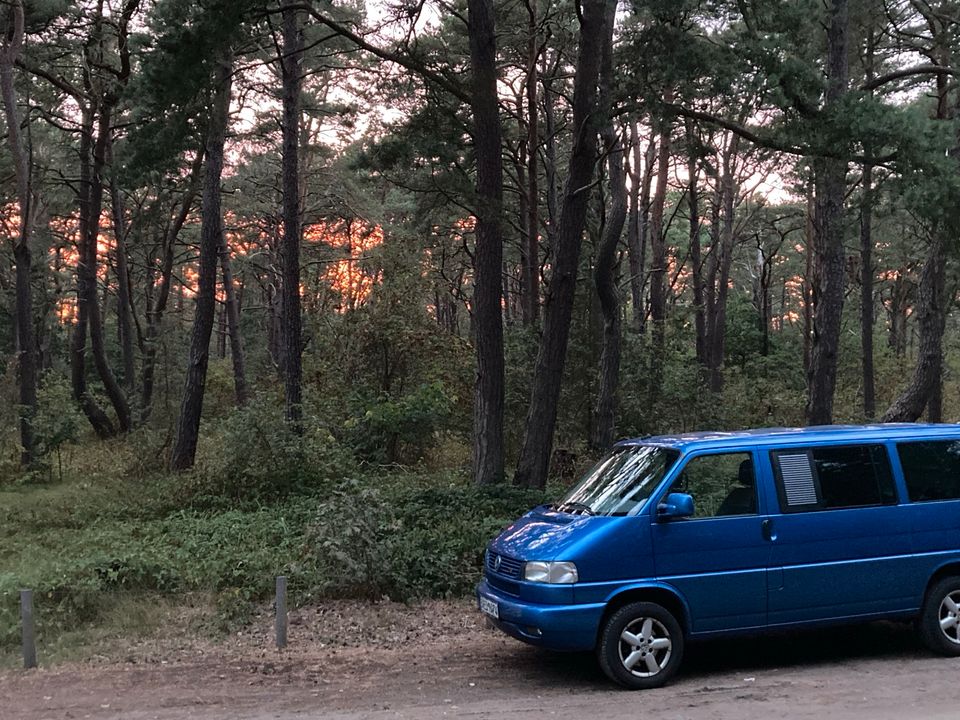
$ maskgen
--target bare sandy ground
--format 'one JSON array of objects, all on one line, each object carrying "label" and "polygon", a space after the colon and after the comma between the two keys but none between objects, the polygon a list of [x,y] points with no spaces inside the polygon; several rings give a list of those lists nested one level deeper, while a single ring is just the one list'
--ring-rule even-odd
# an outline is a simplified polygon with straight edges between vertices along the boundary
[{"label": "bare sandy ground", "polygon": [[371,606],[346,602],[302,611],[292,618],[289,649],[279,652],[271,648],[268,616],[229,641],[205,643],[174,632],[162,638],[134,643],[110,655],[50,669],[0,672],[0,719],[9,720],[76,718],[292,720],[306,718],[588,718],[661,716],[675,720],[817,719],[822,720],[960,719],[960,660],[932,657],[922,648],[909,627],[885,624],[749,640],[721,641],[690,647],[682,674],[666,688],[632,694],[615,688],[602,676],[591,655],[552,654],[527,647],[488,629],[468,602],[437,602],[409,607],[387,602]]}]

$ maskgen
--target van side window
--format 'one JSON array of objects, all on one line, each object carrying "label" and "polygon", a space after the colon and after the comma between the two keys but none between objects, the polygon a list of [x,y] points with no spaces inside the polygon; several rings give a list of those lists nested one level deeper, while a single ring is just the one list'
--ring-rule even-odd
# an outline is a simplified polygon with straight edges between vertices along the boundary
[{"label": "van side window", "polygon": [[960,499],[960,441],[931,441],[903,443],[898,444],[897,448],[910,500],[915,502]]},{"label": "van side window", "polygon": [[757,501],[754,470],[751,453],[741,452],[699,456],[688,461],[672,486],[671,492],[681,492],[689,494],[694,498],[694,519],[739,515],[757,514]]},{"label": "van side window", "polygon": [[776,475],[781,512],[793,512],[896,504],[897,498],[886,450],[882,445],[836,446],[772,451],[771,456]]}]

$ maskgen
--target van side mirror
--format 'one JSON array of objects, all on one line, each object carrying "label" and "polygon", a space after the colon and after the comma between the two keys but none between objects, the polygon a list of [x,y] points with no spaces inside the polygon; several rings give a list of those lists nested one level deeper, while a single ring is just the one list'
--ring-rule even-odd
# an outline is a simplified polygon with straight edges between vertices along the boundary
[{"label": "van side mirror", "polygon": [[684,493],[669,493],[664,500],[657,506],[657,513],[659,518],[668,519],[689,517],[694,514],[694,500],[691,495]]}]

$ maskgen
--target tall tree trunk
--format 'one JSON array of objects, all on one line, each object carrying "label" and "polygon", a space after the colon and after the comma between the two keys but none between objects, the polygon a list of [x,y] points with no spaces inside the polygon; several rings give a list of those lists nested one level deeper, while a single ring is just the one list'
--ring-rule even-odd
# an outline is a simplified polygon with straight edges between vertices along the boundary
[{"label": "tall tree trunk", "polygon": [[7,129],[7,142],[13,162],[16,183],[19,218],[18,234],[14,242],[14,258],[16,265],[15,323],[16,327],[18,397],[20,406],[18,410],[22,466],[28,466],[33,462],[35,449],[32,422],[37,406],[37,356],[33,328],[32,294],[30,285],[32,262],[30,243],[32,226],[33,199],[31,195],[30,176],[27,152],[20,137],[20,119],[17,111],[13,69],[22,49],[25,31],[25,18],[22,0],[13,0],[11,12],[12,27],[3,35],[8,40],[0,49],[0,86]]},{"label": "tall tree trunk", "polygon": [[112,216],[115,240],[116,267],[118,294],[118,320],[123,369],[124,386],[127,397],[134,398],[136,393],[136,378],[133,327],[133,316],[127,244],[127,230],[124,214],[123,202],[118,183],[116,169],[113,158],[113,148],[112,137],[108,137],[106,151],[111,170],[110,191]]},{"label": "tall tree trunk", "polygon": [[939,380],[942,361],[942,340],[946,319],[945,277],[946,249],[942,234],[938,233],[932,243],[921,275],[916,312],[918,321],[920,339],[917,363],[910,383],[882,416],[882,422],[913,422],[920,418]]},{"label": "tall tree trunk", "polygon": [[225,359],[227,354],[227,348],[228,326],[226,315],[226,301],[219,307],[216,325],[216,357],[221,360]]},{"label": "tall tree trunk", "polygon": [[240,309],[233,274],[229,245],[225,233],[220,232],[218,252],[222,276],[222,285],[224,292],[224,300],[227,330],[230,339],[231,357],[234,378],[235,400],[237,407],[244,407],[249,399],[249,392],[246,379],[245,354],[240,323]]},{"label": "tall tree trunk", "polygon": [[[91,27],[83,52],[83,84],[88,99],[82,99],[80,157],[80,233],[78,275],[78,321],[73,340],[72,367],[74,393],[97,432],[102,436],[114,432],[86,389],[85,366],[85,343],[88,332],[95,368],[116,414],[120,432],[128,432],[132,426],[128,400],[111,369],[107,359],[97,286],[98,246],[104,186],[107,150],[110,139],[112,111],[119,97],[109,84],[104,90],[97,88],[92,73],[104,66],[103,0],[98,0]],[[129,57],[126,53],[126,25],[136,6],[135,0],[124,6],[119,25],[122,68],[117,79],[123,82],[129,72]]]},{"label": "tall tree trunk", "polygon": [[862,363],[863,405],[865,419],[873,419],[876,413],[873,348],[874,338],[874,273],[872,261],[872,217],[873,209],[872,164],[866,163],[863,167],[863,195],[861,207],[860,230],[861,276],[861,341]]},{"label": "tall tree trunk", "polygon": [[120,432],[128,432],[132,426],[129,404],[125,394],[110,366],[106,353],[100,304],[96,290],[97,286],[98,246],[101,214],[103,207],[103,195],[106,160],[106,148],[110,137],[111,105],[105,101],[101,106],[97,127],[97,137],[93,147],[93,170],[89,189],[87,237],[83,239],[86,249],[86,262],[84,270],[87,274],[87,294],[84,300],[88,303],[88,314],[91,349],[95,367],[117,417]]},{"label": "tall tree trunk", "polygon": [[531,399],[525,426],[524,440],[514,480],[517,484],[540,488],[545,486],[551,453],[574,300],[580,252],[589,196],[597,158],[597,82],[608,23],[606,19],[616,0],[584,0],[581,16],[579,48],[574,85],[573,122],[574,134],[553,259],[554,265],[544,317],[544,326],[534,373]]},{"label": "tall tree trunk", "polygon": [[196,308],[185,383],[170,464],[172,470],[180,471],[193,467],[199,432],[209,356],[209,348],[216,307],[216,283],[218,251],[222,241],[223,228],[221,212],[221,181],[231,93],[232,57],[220,60],[216,68],[205,144],[206,166],[204,176],[201,231]]},{"label": "tall tree trunk", "polygon": [[726,332],[726,311],[735,239],[735,204],[737,189],[735,165],[739,149],[740,136],[733,136],[723,155],[723,166],[719,198],[722,215],[719,243],[714,249],[715,264],[713,268],[715,274],[710,278],[713,285],[713,298],[712,311],[708,324],[708,340],[706,349],[708,361],[710,391],[716,394],[722,392],[724,383],[723,368],[725,354]]},{"label": "tall tree trunk", "polygon": [[[916,309],[919,329],[919,348],[917,362],[911,382],[883,415],[883,422],[911,422],[918,419],[926,406],[930,422],[939,422],[942,418],[942,401],[943,337],[949,303],[945,290],[945,269],[948,243],[955,242],[956,228],[942,222],[934,224],[933,239],[921,276]],[[936,120],[946,122],[953,120],[953,113],[948,102],[949,84],[947,74],[937,74],[938,102],[935,115]],[[960,162],[960,134],[957,134],[953,147],[947,153]],[[957,95],[957,110],[960,111],[960,95]],[[948,55],[943,61],[951,61]]]},{"label": "tall tree trunk", "polygon": [[[872,221],[874,197],[873,192],[873,163],[865,162],[862,169],[862,195],[860,219],[861,289],[861,337],[863,401],[864,417],[869,420],[874,418],[876,413],[873,346],[874,342],[874,272],[872,262]],[[874,78],[875,44],[876,40],[873,26],[868,30],[865,79],[869,82]],[[870,156],[871,147],[864,147],[865,155]]]},{"label": "tall tree trunk", "polygon": [[503,294],[502,275],[503,251],[502,223],[503,187],[501,148],[501,130],[497,92],[496,47],[493,0],[468,0],[469,33],[472,81],[473,140],[477,166],[476,237],[474,260],[473,320],[477,362],[473,424],[473,478],[480,485],[502,482],[504,474],[503,422],[504,406],[504,355],[502,310],[501,303]]},{"label": "tall tree trunk", "polygon": [[[836,380],[845,279],[844,232],[844,201],[846,189],[847,160],[840,158],[818,158],[814,164],[817,180],[815,229],[816,245],[813,332],[808,383],[807,422],[812,425],[831,424]],[[827,86],[824,112],[837,113],[840,103],[848,90],[848,35],[849,25],[848,0],[832,0],[827,35]]]},{"label": "tall tree trunk", "polygon": [[629,208],[627,224],[627,245],[630,280],[632,315],[631,329],[639,333],[643,326],[643,259],[641,249],[640,226],[640,184],[642,179],[640,140],[636,118],[631,118],[629,142],[630,154],[630,177]]},{"label": "tall tree trunk", "polygon": [[[615,430],[616,401],[619,384],[621,344],[621,323],[620,300],[615,279],[618,249],[626,218],[628,203],[622,144],[614,120],[608,119],[601,131],[601,138],[607,161],[610,202],[597,255],[594,276],[603,321],[602,344],[598,377],[598,393],[594,411],[595,419],[592,440],[593,449],[604,450],[613,444]],[[610,27],[604,28],[604,42],[600,75],[600,105],[605,115],[609,115],[613,84],[612,29],[615,8],[612,4],[607,7],[607,22]]]},{"label": "tall tree trunk", "polygon": [[526,0],[528,15],[527,59],[526,78],[527,128],[527,144],[526,230],[523,274],[524,324],[535,325],[539,318],[539,210],[538,157],[539,135],[537,85],[538,81],[537,64],[538,57],[537,32],[537,0]]},{"label": "tall tree trunk", "polygon": [[815,239],[814,220],[815,215],[813,189],[812,183],[808,183],[805,210],[805,267],[802,285],[803,317],[803,367],[805,372],[809,372],[811,356],[811,348],[813,328],[813,263]]},{"label": "tall tree trunk", "polygon": [[697,184],[698,178],[697,144],[693,135],[692,122],[687,122],[686,127],[688,150],[688,164],[687,171],[689,184],[688,191],[689,216],[689,235],[692,281],[693,288],[695,332],[696,338],[696,356],[698,364],[703,369],[706,365],[706,333],[700,234],[699,192]]},{"label": "tall tree trunk", "polygon": [[559,208],[557,174],[557,159],[555,95],[552,88],[555,78],[556,62],[552,71],[546,71],[546,53],[544,53],[544,69],[541,73],[541,83],[543,90],[543,107],[545,148],[545,177],[547,182],[546,201],[548,219],[547,228],[547,255],[551,255],[556,251],[559,216]]},{"label": "tall tree trunk", "polygon": [[175,251],[178,236],[189,214],[199,188],[200,173],[205,153],[201,147],[197,152],[190,170],[186,188],[178,211],[164,235],[162,250],[159,284],[153,297],[148,300],[141,372],[141,408],[140,423],[146,423],[149,419],[152,411],[157,351],[162,328],[163,317],[169,298],[172,281]]},{"label": "tall tree trunk", "polygon": [[667,255],[666,240],[664,230],[664,213],[666,198],[671,147],[671,121],[663,116],[659,121],[659,145],[658,150],[656,183],[650,210],[649,239],[651,250],[650,293],[649,303],[652,326],[652,341],[648,397],[651,405],[658,400],[662,380],[666,330],[666,289]]},{"label": "tall tree trunk", "polygon": [[[520,260],[519,273],[516,282],[516,291],[511,294],[511,286],[515,273],[508,258],[504,258],[504,276],[507,280],[504,286],[504,301],[505,323],[508,327],[512,321],[511,315],[519,316],[524,326],[531,326],[532,322],[529,311],[530,304],[527,297],[529,272],[532,265],[528,257],[529,244],[528,239],[528,192],[527,173],[528,165],[527,144],[528,140],[523,108],[524,100],[518,96],[516,113],[518,124],[517,130],[519,139],[516,153],[511,153],[516,178]],[[512,307],[515,302],[519,309]]]},{"label": "tall tree trunk", "polygon": [[932,383],[931,393],[927,403],[927,420],[932,423],[938,423],[943,422],[943,358],[941,353],[941,362],[935,371],[935,377]]},{"label": "tall tree trunk", "polygon": [[759,328],[762,336],[761,353],[763,357],[769,355],[770,345],[769,340],[771,321],[771,284],[772,270],[775,253],[768,257],[764,255],[762,250],[758,250],[759,260],[758,276],[760,309],[759,318]]},{"label": "tall tree trunk", "polygon": [[81,111],[81,124],[79,144],[80,158],[79,187],[79,239],[77,275],[77,317],[70,343],[71,375],[73,395],[98,436],[104,438],[114,435],[116,431],[110,419],[89,392],[86,376],[86,345],[90,321],[90,308],[96,301],[96,253],[95,234],[91,257],[90,237],[91,209],[91,157],[93,142],[94,110],[88,103]]},{"label": "tall tree trunk", "polygon": [[907,268],[902,266],[897,272],[892,286],[890,290],[888,347],[892,350],[897,357],[903,357],[906,351],[907,313],[912,291],[912,286],[906,276]]},{"label": "tall tree trunk", "polygon": [[650,244],[650,222],[651,198],[656,160],[658,153],[656,137],[652,136],[644,154],[643,171],[639,201],[639,259],[640,305],[635,319],[636,329],[639,334],[645,334],[648,308],[645,304],[647,289],[648,272],[646,266],[647,249]]},{"label": "tall tree trunk", "polygon": [[297,432],[301,430],[302,412],[302,372],[301,355],[302,347],[300,279],[300,257],[301,229],[299,140],[303,47],[302,25],[299,11],[284,6],[282,19],[284,59],[282,63],[283,91],[282,163],[283,207],[283,234],[281,250],[282,273],[281,300],[283,354],[285,360],[283,366],[285,397],[285,417]]},{"label": "tall tree trunk", "polygon": [[[136,379],[133,332],[134,318],[131,283],[128,266],[127,233],[122,199],[117,178],[117,170],[114,162],[112,133],[108,127],[102,138],[104,160],[110,165],[110,197],[115,239],[117,281],[118,285],[118,321],[123,367],[124,391],[123,404],[129,419],[130,413],[129,403],[136,395]],[[131,70],[128,30],[131,19],[141,0],[126,0],[121,9],[117,26],[117,53],[121,64],[116,79],[119,85],[126,86]],[[105,98],[104,106],[112,108],[118,100],[117,93],[111,90]],[[128,425],[133,421],[128,419]]]}]

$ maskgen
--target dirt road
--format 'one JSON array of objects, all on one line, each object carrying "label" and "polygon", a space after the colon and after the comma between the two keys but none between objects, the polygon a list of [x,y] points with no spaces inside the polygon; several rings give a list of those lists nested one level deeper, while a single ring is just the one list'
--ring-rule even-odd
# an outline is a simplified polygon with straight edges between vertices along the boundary
[{"label": "dirt road", "polygon": [[306,612],[293,620],[290,648],[282,653],[269,649],[269,618],[231,641],[207,645],[182,640],[138,643],[109,658],[46,670],[0,672],[0,719],[9,720],[76,718],[292,720],[310,718],[580,718],[661,716],[676,720],[816,719],[821,720],[960,719],[960,660],[931,657],[920,645],[909,628],[885,624],[755,640],[717,642],[691,647],[681,676],[667,688],[634,694],[614,689],[599,672],[591,655],[553,655],[530,648],[488,630],[466,603],[434,603],[411,608],[389,604],[370,609],[348,606]]}]

